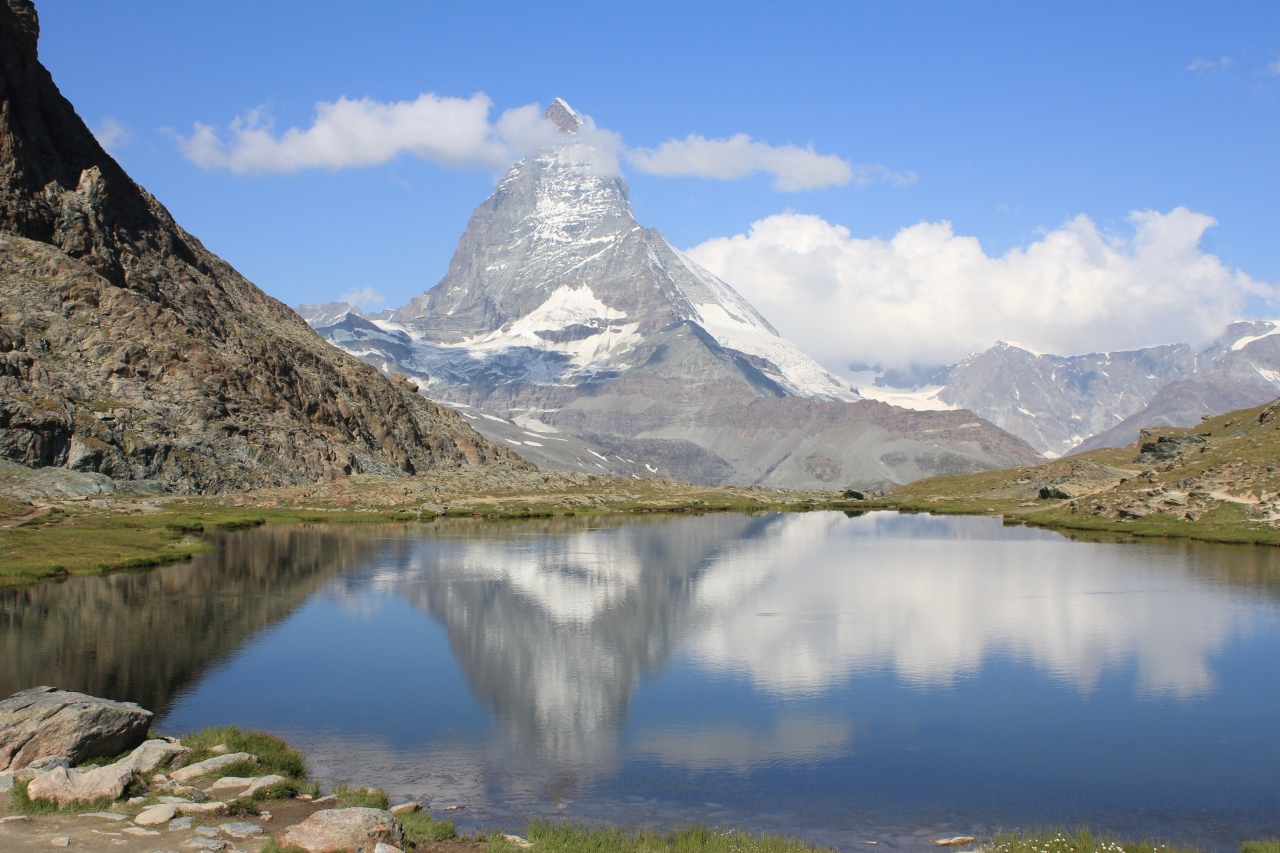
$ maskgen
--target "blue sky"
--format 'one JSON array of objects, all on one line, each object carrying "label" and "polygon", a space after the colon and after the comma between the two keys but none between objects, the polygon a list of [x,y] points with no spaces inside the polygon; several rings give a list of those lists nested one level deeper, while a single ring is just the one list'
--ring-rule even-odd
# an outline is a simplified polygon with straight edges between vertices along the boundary
[{"label": "blue sky", "polygon": [[[1280,3],[1134,3],[1118,4],[828,3],[184,3],[56,1],[37,4],[42,19],[41,59],[89,125],[101,131],[112,120],[125,131],[110,147],[133,177],[159,197],[183,225],[262,288],[293,306],[371,286],[396,306],[439,281],[470,213],[504,169],[488,163],[452,169],[405,154],[379,165],[260,174],[196,165],[177,143],[200,121],[226,138],[231,121],[260,107],[278,132],[312,125],[317,102],[364,98],[382,102],[410,101],[425,93],[464,99],[483,92],[500,112],[561,96],[633,147],[650,148],[694,134],[717,140],[743,134],[772,145],[796,144],[852,164],[878,164],[914,182],[874,181],[785,193],[767,173],[731,180],[645,174],[623,161],[637,217],[683,248],[750,232],[752,225],[788,211],[845,230],[850,240],[888,239],[919,223],[951,222],[953,234],[975,238],[990,259],[1033,245],[1081,214],[1101,233],[1140,242],[1130,212],[1187,210],[1214,218],[1198,243],[1227,272],[1187,288],[1228,288],[1237,269],[1253,283],[1206,314],[1205,329],[1231,312],[1266,313],[1280,269]],[[782,332],[803,337],[805,314],[788,315],[775,283],[729,281],[753,299],[782,307]],[[1059,348],[1103,345],[1086,336],[1042,334],[1016,316],[1005,324]],[[1117,347],[1160,335],[1158,321],[1113,336]],[[840,329],[825,330],[824,362],[862,356],[835,345]],[[721,275],[756,256],[742,253],[722,262]],[[926,348],[900,357],[951,358]]]}]

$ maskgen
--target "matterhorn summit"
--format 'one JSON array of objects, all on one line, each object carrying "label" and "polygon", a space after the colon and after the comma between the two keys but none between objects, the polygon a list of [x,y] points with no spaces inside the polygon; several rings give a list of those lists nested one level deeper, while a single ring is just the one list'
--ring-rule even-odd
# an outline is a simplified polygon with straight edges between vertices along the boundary
[{"label": "matterhorn summit", "polygon": [[[732,420],[751,417],[744,408],[760,400],[847,406],[861,398],[855,390],[788,342],[735,290],[677,250],[658,232],[635,221],[626,184],[609,154],[593,144],[595,124],[558,98],[544,115],[558,129],[559,141],[517,162],[473,214],[442,281],[385,318],[368,318],[345,306],[311,306],[301,309],[330,341],[388,372],[410,373],[429,396],[456,406],[481,429],[501,420],[530,434],[591,441],[583,467],[607,467],[600,460],[646,458],[638,473],[662,471],[705,482],[754,482],[775,472],[789,439],[743,442],[747,427]],[[855,479],[874,483],[899,481],[887,465],[877,462]],[[844,463],[820,453],[822,474],[845,486]]]}]

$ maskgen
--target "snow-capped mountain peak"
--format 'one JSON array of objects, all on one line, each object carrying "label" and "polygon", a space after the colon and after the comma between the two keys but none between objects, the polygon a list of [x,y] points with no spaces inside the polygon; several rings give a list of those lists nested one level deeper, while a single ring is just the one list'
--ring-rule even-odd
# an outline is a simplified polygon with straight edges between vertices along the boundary
[{"label": "snow-capped mountain peak", "polygon": [[544,118],[553,121],[562,132],[575,133],[580,129],[583,123],[582,118],[565,100],[557,97],[544,114]]}]

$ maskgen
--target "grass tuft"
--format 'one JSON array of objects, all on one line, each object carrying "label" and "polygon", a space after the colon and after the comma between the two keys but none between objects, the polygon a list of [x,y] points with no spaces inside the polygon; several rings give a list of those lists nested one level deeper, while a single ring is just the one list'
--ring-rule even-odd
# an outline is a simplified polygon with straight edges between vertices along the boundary
[{"label": "grass tuft", "polygon": [[421,812],[414,812],[403,814],[398,816],[403,828],[406,842],[416,845],[445,841],[456,837],[456,825],[450,821],[433,819],[429,813]]},{"label": "grass tuft", "polygon": [[1276,838],[1267,838],[1269,839],[1252,840],[1243,842],[1241,846],[1241,853],[1280,853],[1280,839]]},{"label": "grass tuft", "polygon": [[218,771],[220,776],[256,776],[273,773],[300,780],[309,773],[302,753],[290,746],[278,736],[262,731],[245,731],[235,725],[219,727],[209,727],[181,738],[182,744],[193,750],[188,760],[189,765],[214,756],[208,749],[224,743],[230,752],[247,752],[258,756],[258,764],[237,763]]},{"label": "grass tuft", "polygon": [[[533,820],[528,826],[528,837],[542,853],[686,853],[833,853],[828,849],[797,839],[789,839],[774,835],[757,835],[734,830],[725,831],[698,826],[664,832],[645,829],[632,830],[610,827],[587,827]],[[499,832],[489,838],[491,847],[498,853],[517,850]]]},{"label": "grass tuft", "polygon": [[1131,841],[1119,841],[1107,835],[1096,835],[1088,828],[1078,828],[1074,830],[1050,829],[1028,832],[998,833],[986,849],[987,853],[1199,853],[1197,848],[1181,845],[1166,844],[1153,840]]},{"label": "grass tuft", "polygon": [[306,849],[296,845],[287,845],[279,846],[275,838],[269,838],[264,846],[259,849],[259,853],[310,853]]},{"label": "grass tuft", "polygon": [[385,791],[368,787],[353,789],[341,782],[330,792],[338,798],[338,806],[345,808],[360,807],[387,810],[389,803],[389,798]]}]

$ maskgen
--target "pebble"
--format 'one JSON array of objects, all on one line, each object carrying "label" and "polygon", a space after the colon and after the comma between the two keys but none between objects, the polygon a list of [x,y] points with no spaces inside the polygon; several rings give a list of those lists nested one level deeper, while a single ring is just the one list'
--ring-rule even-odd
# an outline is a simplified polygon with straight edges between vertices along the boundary
[{"label": "pebble", "polygon": [[332,794],[326,796],[320,797],[312,800],[312,804],[319,805],[330,803],[337,802],[337,796]]},{"label": "pebble", "polygon": [[193,817],[179,817],[169,821],[169,829],[172,831],[178,831],[191,829],[193,825]]},{"label": "pebble", "polygon": [[70,844],[70,838],[66,836],[57,836],[50,839],[51,846],[68,847]]}]

